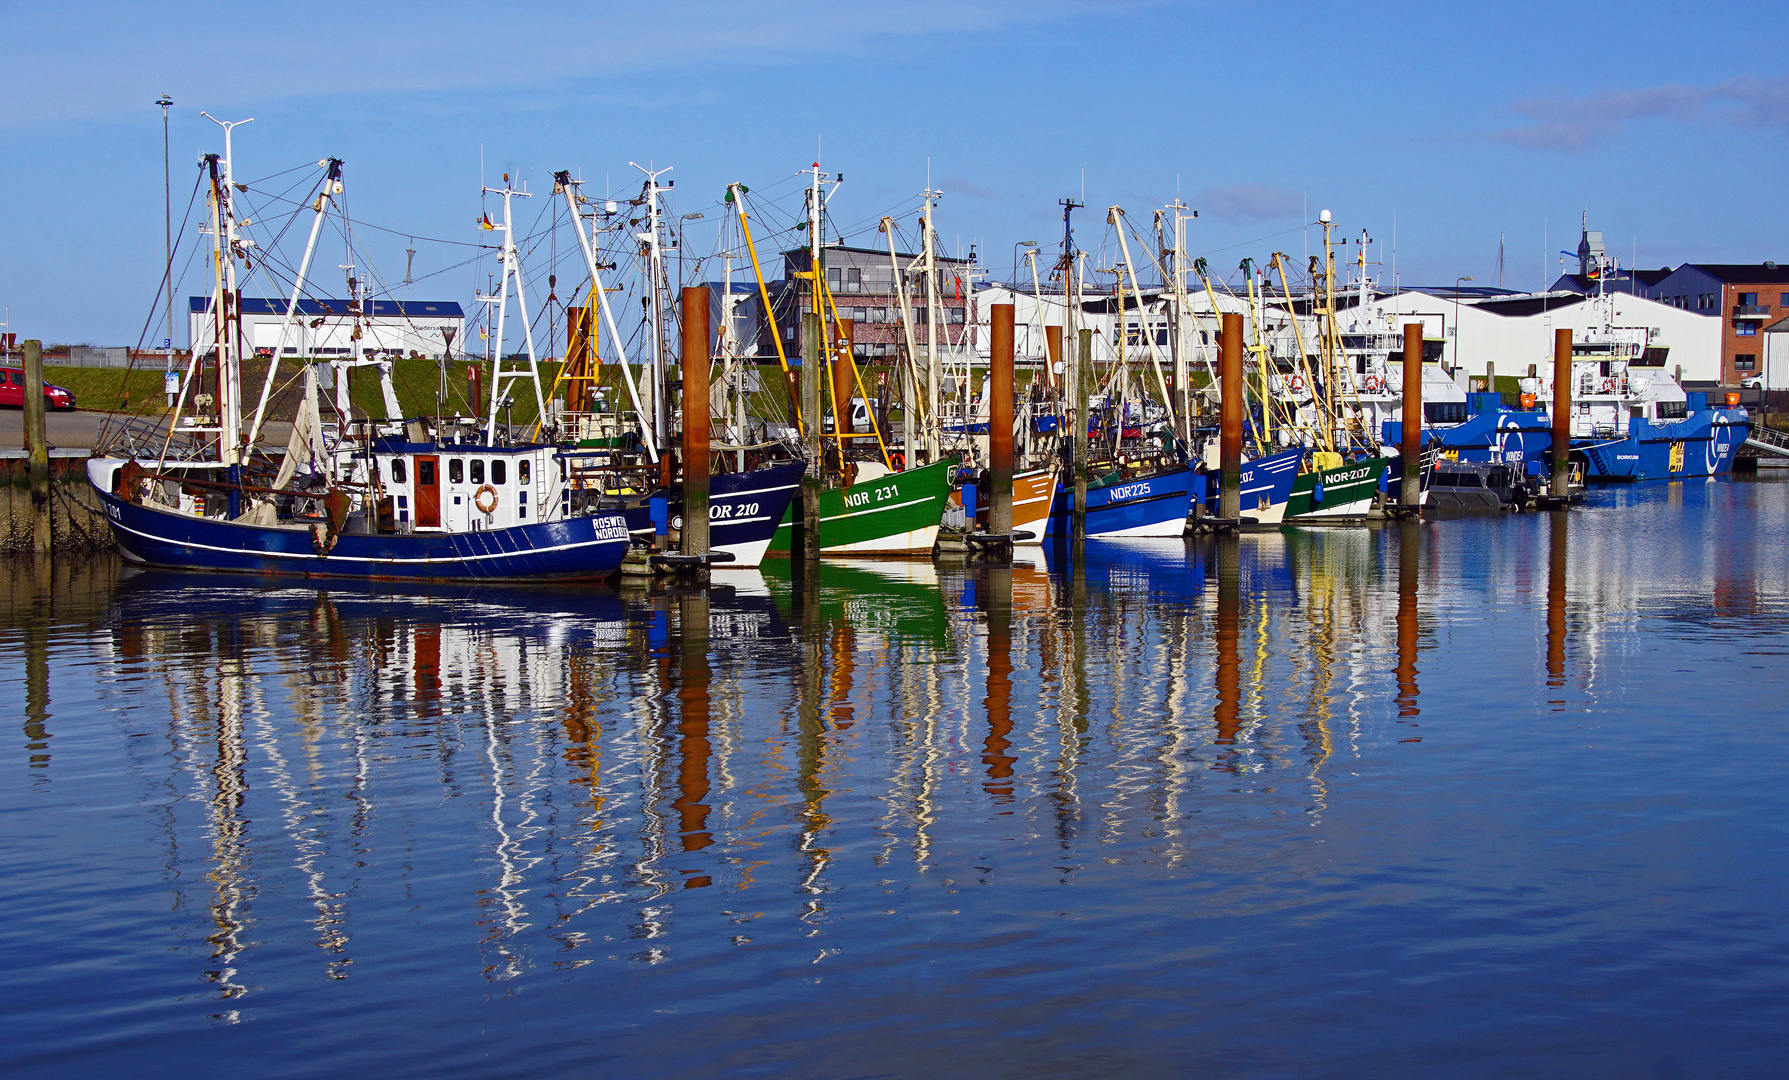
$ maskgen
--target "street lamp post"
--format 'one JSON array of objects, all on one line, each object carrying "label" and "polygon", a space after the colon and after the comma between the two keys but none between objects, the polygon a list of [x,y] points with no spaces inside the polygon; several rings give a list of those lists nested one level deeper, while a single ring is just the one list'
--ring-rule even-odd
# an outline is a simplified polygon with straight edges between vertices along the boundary
[{"label": "street lamp post", "polygon": [[1460,341],[1461,343],[1459,313],[1460,287],[1464,282],[1475,280],[1473,276],[1467,275],[1456,278],[1456,287],[1453,298],[1455,307],[1454,340],[1455,347],[1453,357],[1455,371],[1463,366],[1460,354]]},{"label": "street lamp post", "polygon": [[164,93],[155,103],[162,108],[164,123],[164,225],[165,253],[164,286],[166,293],[166,318],[165,371],[171,371],[173,367],[173,355],[172,332],[174,283],[171,274],[172,257],[171,234],[171,182],[169,148],[169,109],[173,103],[170,97]]}]

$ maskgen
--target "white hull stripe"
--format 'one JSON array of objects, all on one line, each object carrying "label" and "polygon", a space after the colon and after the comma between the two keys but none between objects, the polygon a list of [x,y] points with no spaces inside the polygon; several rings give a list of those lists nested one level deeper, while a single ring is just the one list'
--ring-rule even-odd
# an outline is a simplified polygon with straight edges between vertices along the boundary
[{"label": "white hull stripe", "polygon": [[819,522],[835,521],[868,514],[882,513],[924,503],[939,498],[936,496],[926,496],[898,503],[865,508],[838,515],[819,517]]}]

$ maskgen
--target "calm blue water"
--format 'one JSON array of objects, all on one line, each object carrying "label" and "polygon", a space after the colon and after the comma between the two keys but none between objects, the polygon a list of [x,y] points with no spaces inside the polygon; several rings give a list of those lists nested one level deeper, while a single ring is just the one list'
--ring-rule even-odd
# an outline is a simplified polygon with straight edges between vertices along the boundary
[{"label": "calm blue water", "polygon": [[1003,572],[867,563],[826,567],[812,586],[778,567],[702,597],[606,591],[371,591],[89,568],[10,572],[0,655],[12,735],[0,762],[0,924],[5,1076],[815,1076],[1667,1077],[1780,1075],[1789,1055],[1789,483],[1745,480],[1603,492],[1581,512],[1108,546]]}]

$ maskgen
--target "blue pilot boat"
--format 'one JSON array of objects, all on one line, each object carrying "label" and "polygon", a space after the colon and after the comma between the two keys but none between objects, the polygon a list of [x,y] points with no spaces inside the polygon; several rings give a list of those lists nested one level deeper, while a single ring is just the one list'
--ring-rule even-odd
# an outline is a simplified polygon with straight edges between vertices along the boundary
[{"label": "blue pilot boat", "polygon": [[[1614,326],[1613,296],[1604,287],[1594,301],[1598,319],[1593,326],[1574,335],[1570,365],[1572,413],[1569,424],[1572,461],[1581,463],[1589,482],[1629,482],[1717,476],[1730,472],[1737,452],[1749,435],[1749,418],[1734,398],[1724,408],[1710,402],[1705,392],[1687,393],[1665,369],[1666,350],[1654,346],[1651,328]],[[1554,397],[1551,371],[1544,377],[1522,379],[1522,391],[1544,405]]]},{"label": "blue pilot boat", "polygon": [[[238,272],[249,273],[248,245],[241,243],[227,137],[225,154],[208,156],[215,289],[202,311],[211,323],[195,340],[167,431],[154,451],[93,458],[87,470],[122,557],[135,563],[180,569],[430,581],[596,580],[616,573],[630,545],[625,518],[615,511],[587,512],[576,498],[560,449],[549,443],[514,439],[497,422],[506,386],[531,379],[537,401],[544,401],[530,335],[524,368],[499,364],[492,380],[489,416],[485,421],[357,420],[344,384],[326,418],[314,362],[301,367],[302,388],[283,458],[260,445],[281,356],[299,351],[286,342],[301,339],[299,303],[320,227],[342,190],[340,161],[325,159],[312,198],[300,202],[316,215],[258,401],[243,394],[244,333]],[[365,294],[350,277],[351,358],[331,362],[338,379],[355,367],[376,367],[389,417],[398,415],[390,362],[363,352]],[[510,190],[505,189],[502,231],[503,289],[497,303],[496,338],[500,343],[511,284],[521,300],[521,267],[510,227]]]}]

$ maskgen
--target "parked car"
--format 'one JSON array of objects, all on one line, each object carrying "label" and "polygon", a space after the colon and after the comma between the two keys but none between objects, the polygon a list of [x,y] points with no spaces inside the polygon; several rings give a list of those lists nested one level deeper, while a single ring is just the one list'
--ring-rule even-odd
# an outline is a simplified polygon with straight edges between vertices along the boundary
[{"label": "parked car", "polygon": [[[0,407],[22,408],[24,403],[25,373],[21,368],[0,368]],[[45,384],[44,393],[46,409],[72,411],[76,410],[76,399],[72,392],[62,387]]]}]

